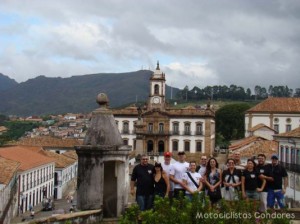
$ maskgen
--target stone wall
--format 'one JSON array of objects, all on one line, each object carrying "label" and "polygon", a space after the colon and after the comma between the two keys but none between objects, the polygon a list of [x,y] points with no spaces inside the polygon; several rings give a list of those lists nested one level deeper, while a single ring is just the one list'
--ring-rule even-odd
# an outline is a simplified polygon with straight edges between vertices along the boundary
[{"label": "stone wall", "polygon": [[72,213],[59,215],[45,218],[37,219],[27,222],[23,222],[21,223],[28,224],[64,224],[68,223],[77,224],[98,224],[102,222],[103,218],[102,210],[92,210],[90,211],[76,212]]}]

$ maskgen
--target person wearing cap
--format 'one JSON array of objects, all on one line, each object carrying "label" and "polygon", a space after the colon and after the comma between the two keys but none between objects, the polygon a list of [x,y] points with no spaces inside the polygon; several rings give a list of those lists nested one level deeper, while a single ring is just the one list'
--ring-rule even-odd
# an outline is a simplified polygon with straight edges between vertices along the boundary
[{"label": "person wearing cap", "polygon": [[[284,194],[286,193],[286,189],[288,185],[288,175],[285,168],[278,163],[278,156],[274,154],[271,158],[271,165],[270,163],[271,169],[271,177],[273,177],[273,181],[269,181],[268,184],[267,206],[267,207],[273,209],[275,204],[275,198],[280,208],[284,208],[285,207],[284,202]],[[284,185],[283,189],[282,185]]]},{"label": "person wearing cap", "polygon": [[267,157],[263,154],[258,154],[257,158],[258,162],[258,164],[256,167],[258,173],[259,173],[258,185],[259,189],[262,185],[264,179],[266,182],[266,184],[262,192],[259,193],[260,203],[259,211],[261,212],[265,212],[267,209],[267,197],[268,187],[267,185],[268,181],[273,181],[273,179],[271,176],[271,170],[269,164],[265,164],[266,158]]},{"label": "person wearing cap", "polygon": [[135,192],[134,189],[135,183],[136,185],[136,198],[137,204],[138,204],[141,211],[144,211],[152,208],[153,206],[154,192],[154,184],[153,171],[154,167],[153,165],[148,163],[148,156],[146,155],[142,155],[141,158],[141,163],[135,166],[132,172],[130,185],[131,189],[131,193],[133,196]]},{"label": "person wearing cap", "polygon": [[172,168],[170,172],[170,179],[174,184],[174,196],[175,198],[179,198],[180,192],[184,197],[185,193],[185,190],[183,181],[183,174],[187,172],[189,169],[189,163],[185,161],[186,158],[185,153],[184,151],[180,151],[179,153],[178,151],[178,161],[172,165]]},{"label": "person wearing cap", "polygon": [[[164,172],[165,172],[169,179],[170,173],[171,169],[172,171],[172,166],[171,162],[172,154],[171,152],[164,152],[164,162],[161,164]],[[168,193],[170,200],[173,197],[174,185],[175,184],[171,181],[169,181],[170,188],[169,189],[169,193]]]}]

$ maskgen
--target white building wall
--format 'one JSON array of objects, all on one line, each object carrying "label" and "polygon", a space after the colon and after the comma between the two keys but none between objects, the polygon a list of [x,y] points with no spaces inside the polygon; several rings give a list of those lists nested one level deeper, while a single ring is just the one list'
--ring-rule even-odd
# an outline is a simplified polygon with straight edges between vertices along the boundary
[{"label": "white building wall", "polygon": [[[274,125],[277,124],[279,125],[279,133],[284,133],[287,131],[286,128],[287,125],[291,125],[291,130],[292,130],[300,126],[300,114],[273,114],[273,127],[270,127],[271,122],[270,119],[270,114],[253,113],[252,116],[252,126],[250,127],[253,127],[258,124],[262,123],[271,128],[274,128]],[[246,130],[248,129],[249,121],[249,114],[246,114],[245,117],[245,124]],[[290,119],[290,122],[287,121],[287,119]],[[246,138],[247,136],[247,130],[246,132]]]},{"label": "white building wall", "polygon": [[34,168],[30,169],[20,173],[20,191],[19,198],[20,196],[20,201],[19,205],[22,207],[23,211],[29,210],[29,205],[35,206],[41,202],[44,197],[48,198],[53,195],[54,178],[54,174],[55,162],[50,163]]}]

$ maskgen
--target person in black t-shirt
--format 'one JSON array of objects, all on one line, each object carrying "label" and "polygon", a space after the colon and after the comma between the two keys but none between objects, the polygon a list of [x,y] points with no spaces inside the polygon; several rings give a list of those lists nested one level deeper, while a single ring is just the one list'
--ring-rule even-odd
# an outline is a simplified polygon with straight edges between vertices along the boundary
[{"label": "person in black t-shirt", "polygon": [[258,184],[259,174],[256,169],[256,165],[254,161],[255,160],[249,159],[247,161],[247,166],[242,175],[242,194],[243,198],[248,199],[252,199],[257,200],[259,199],[259,195],[258,192],[261,192],[263,189],[267,181],[263,180],[263,185],[259,188]]},{"label": "person in black t-shirt", "polygon": [[[273,176],[274,181],[268,182],[268,189],[267,204],[268,208],[274,208],[275,200],[276,199],[280,208],[284,208],[285,206],[283,201],[285,192],[288,185],[288,175],[284,167],[279,164],[278,163],[278,156],[276,155],[272,155],[271,159],[272,163],[270,164],[271,174],[272,178]],[[284,188],[282,188],[283,182],[283,178],[284,180]]]},{"label": "person in black t-shirt", "polygon": [[267,184],[269,181],[273,181],[273,179],[271,176],[271,170],[269,164],[265,164],[266,158],[267,157],[263,154],[258,154],[257,158],[258,160],[258,164],[256,167],[257,172],[259,173],[258,185],[259,189],[262,185],[263,184],[263,180],[266,180],[266,184],[262,192],[259,193],[260,199],[260,206],[259,211],[261,212],[265,212],[267,209],[267,195],[268,189]]},{"label": "person in black t-shirt", "polygon": [[154,167],[152,164],[148,164],[148,156],[144,155],[142,155],[141,159],[141,163],[135,166],[132,173],[130,186],[131,188],[131,194],[134,195],[134,187],[136,183],[136,198],[137,204],[138,204],[141,211],[147,210],[152,208],[153,206],[154,192],[154,186],[153,171]]}]

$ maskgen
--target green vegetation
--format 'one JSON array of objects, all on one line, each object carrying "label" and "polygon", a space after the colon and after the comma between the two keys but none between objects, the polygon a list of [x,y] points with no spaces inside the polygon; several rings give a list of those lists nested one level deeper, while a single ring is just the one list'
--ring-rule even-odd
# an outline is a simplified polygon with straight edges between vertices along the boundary
[{"label": "green vegetation", "polygon": [[248,202],[244,200],[240,200],[235,202],[227,202],[223,200],[215,207],[211,207],[207,197],[199,196],[196,194],[191,202],[183,197],[179,200],[174,199],[171,205],[168,198],[165,199],[157,197],[154,203],[154,209],[142,212],[140,212],[138,206],[134,205],[129,208],[123,216],[120,222],[122,224],[133,224],[138,223],[139,216],[143,224],[189,224],[212,224],[210,223],[219,224],[232,224],[241,223],[245,224],[262,223],[276,223],[285,224],[289,223],[290,215],[282,211],[276,215],[273,213],[265,213],[261,214],[257,212],[258,204],[257,202]]},{"label": "green vegetation", "polygon": [[30,131],[35,128],[39,127],[39,123],[35,122],[19,121],[6,121],[5,123],[4,121],[4,126],[8,128],[8,131],[0,135],[0,146],[3,145],[8,142],[13,140],[17,140],[25,134],[25,132]]},{"label": "green vegetation", "polygon": [[252,107],[249,104],[245,103],[239,103],[237,104],[230,104],[223,107],[219,109],[216,113],[216,134],[217,132],[216,145],[217,145],[221,147],[227,146],[230,140],[239,139],[244,137],[245,128],[244,119],[244,112]]}]

